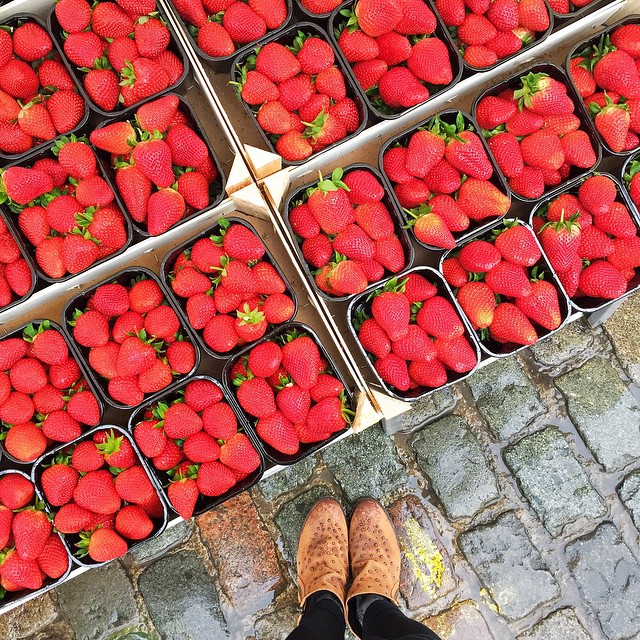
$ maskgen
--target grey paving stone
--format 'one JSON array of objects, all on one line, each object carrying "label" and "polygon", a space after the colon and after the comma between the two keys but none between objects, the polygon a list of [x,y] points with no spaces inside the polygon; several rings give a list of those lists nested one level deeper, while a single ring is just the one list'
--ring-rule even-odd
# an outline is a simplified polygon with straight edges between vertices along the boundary
[{"label": "grey paving stone", "polygon": [[57,590],[58,602],[74,630],[78,640],[90,640],[130,625],[137,621],[139,614],[136,606],[133,589],[128,577],[119,562],[115,561],[84,573],[61,586]]},{"label": "grey paving stone", "polygon": [[609,336],[618,357],[622,363],[631,379],[640,385],[640,342],[638,338],[638,329],[640,325],[640,294],[635,294],[627,299],[604,325],[605,330]]},{"label": "grey paving stone", "polygon": [[389,499],[395,491],[407,485],[407,475],[398,458],[392,438],[385,433],[381,426],[375,425],[361,433],[350,437],[326,449],[322,455],[330,470],[342,488],[347,500],[351,503],[364,496],[370,496],[382,500]]},{"label": "grey paving stone", "polygon": [[640,636],[640,565],[623,541],[614,524],[606,523],[599,526],[595,532],[568,545],[566,552],[568,566],[579,588],[582,598],[591,612],[598,620],[605,635],[611,640],[629,640]]},{"label": "grey paving stone", "polygon": [[618,492],[621,499],[631,513],[635,525],[640,528],[640,472],[637,472],[627,477],[620,487]]},{"label": "grey paving stone", "polygon": [[181,521],[174,526],[166,530],[158,537],[143,543],[137,546],[131,554],[138,564],[145,564],[163,555],[175,547],[187,541],[191,535],[193,528],[192,522]]},{"label": "grey paving stone", "polygon": [[584,628],[582,624],[576,615],[574,610],[568,608],[555,611],[546,618],[537,624],[530,630],[517,636],[517,640],[590,640],[590,636]]},{"label": "grey paving stone", "polygon": [[290,502],[287,502],[275,516],[275,522],[282,534],[284,542],[284,554],[291,564],[295,564],[299,535],[304,521],[312,506],[323,497],[333,495],[327,486],[317,486],[300,495]]},{"label": "grey paving stone", "polygon": [[480,613],[476,604],[470,601],[464,601],[456,604],[447,611],[427,619],[423,622],[443,640],[492,640],[494,636],[490,632],[486,622]]},{"label": "grey paving stone", "polygon": [[500,360],[479,370],[467,382],[476,401],[478,409],[496,437],[501,440],[507,439],[522,430],[536,417],[542,414],[545,409],[539,398],[538,393],[525,374],[516,358],[509,358]]},{"label": "grey paving stone", "polygon": [[524,438],[515,445],[504,452],[505,460],[517,479],[522,491],[549,531],[554,535],[559,534],[565,525],[581,517],[595,519],[606,514],[605,503],[590,483],[583,469],[573,455],[566,440],[557,429],[550,427]]},{"label": "grey paving stone", "polygon": [[56,616],[55,603],[50,594],[45,594],[30,601],[17,608],[10,611],[0,617],[0,637],[4,640],[10,640],[26,638],[38,632],[42,632],[44,628],[55,620]]},{"label": "grey paving stone", "polygon": [[392,419],[385,420],[385,431],[390,434],[397,433],[409,433],[422,426],[429,421],[433,420],[454,408],[460,396],[459,392],[453,386],[433,393],[421,400],[417,401],[411,405],[411,409]]},{"label": "grey paving stone", "polygon": [[208,574],[201,558],[193,552],[181,551],[160,559],[143,571],[139,579],[139,588],[147,606],[154,625],[163,637],[184,640],[215,640],[224,639],[228,637],[216,589],[211,578]]},{"label": "grey paving stone", "polygon": [[254,631],[254,636],[255,640],[277,640],[286,637],[287,633],[291,631],[295,628],[299,614],[297,604],[292,603],[281,606],[274,611],[258,619],[255,624]]},{"label": "grey paving stone", "polygon": [[593,355],[597,341],[594,335],[594,331],[584,320],[580,319],[571,323],[556,333],[533,346],[529,349],[537,362],[552,373],[556,373],[562,365],[570,361],[574,363],[583,361]]},{"label": "grey paving stone", "polygon": [[500,614],[511,620],[519,619],[529,614],[541,605],[557,598],[561,594],[558,585],[536,548],[532,544],[523,525],[513,512],[501,516],[492,524],[475,529],[460,535],[459,542],[463,552],[496,604]]},{"label": "grey paving stone", "polygon": [[[58,621],[29,636],[29,640],[77,640],[72,628],[69,625],[69,624],[63,621]],[[9,636],[5,637],[8,639]]]},{"label": "grey paving stone", "polygon": [[419,468],[426,475],[448,514],[453,519],[473,516],[480,508],[500,497],[496,479],[477,440],[463,420],[456,416],[448,416],[427,427],[414,438],[412,447],[416,453]]},{"label": "grey paving stone", "polygon": [[556,385],[567,399],[569,414],[584,440],[599,462],[609,471],[618,470],[640,457],[640,407],[609,361],[601,358],[593,358],[578,369],[559,377],[556,381]]},{"label": "grey paving stone", "polygon": [[310,456],[295,464],[286,467],[277,473],[259,483],[258,488],[267,501],[272,501],[276,499],[281,495],[305,485],[310,479],[317,461],[316,456]]},{"label": "grey paving stone", "polygon": [[108,636],[107,640],[160,640],[159,636],[154,632],[149,632],[144,628],[129,628]]}]

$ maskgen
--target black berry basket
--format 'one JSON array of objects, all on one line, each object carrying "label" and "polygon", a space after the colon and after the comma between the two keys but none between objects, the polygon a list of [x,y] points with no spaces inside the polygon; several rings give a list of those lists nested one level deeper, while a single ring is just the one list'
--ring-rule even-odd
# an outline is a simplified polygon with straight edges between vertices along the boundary
[{"label": "black berry basket", "polygon": [[[555,330],[549,330],[530,320],[536,330],[539,341],[552,335],[563,328],[572,312],[569,300],[545,254],[535,234],[529,225],[520,220],[515,220],[518,226],[522,226],[530,231],[541,253],[541,258],[531,269],[535,269],[538,277],[544,276],[544,280],[551,283],[557,291],[562,321]],[[517,345],[512,343],[504,344],[500,343],[488,335],[484,336],[479,331],[474,333],[483,352],[490,357],[505,357],[526,349],[529,346]],[[463,246],[467,245],[476,240],[492,241],[493,237],[493,230],[481,233],[468,240]],[[442,256],[440,262],[440,269],[441,273],[443,263],[446,259],[457,255],[462,247],[449,251]],[[471,322],[458,302],[461,311],[471,326]],[[457,290],[453,289],[453,295],[457,299]],[[500,225],[496,225],[493,229],[499,229]]]},{"label": "black berry basket", "polygon": [[[179,110],[187,114],[193,125],[194,130],[207,146],[213,162],[217,170],[216,180],[210,185],[209,194],[211,201],[206,208],[187,215],[174,225],[172,229],[207,210],[215,207],[221,202],[225,195],[226,177],[220,162],[196,112],[186,98],[178,94],[169,93],[164,95],[175,95],[179,100]],[[92,146],[99,162],[102,171],[109,179],[112,185],[116,185],[116,172],[111,163],[111,154]],[[141,238],[151,237],[145,224],[134,221],[123,203],[123,209],[131,219],[131,223],[136,232]],[[121,122],[134,119],[134,111],[128,111],[126,116],[119,115],[103,122],[95,129],[98,130],[115,122]],[[145,104],[155,101],[161,96],[154,96],[139,103],[134,110]]]},{"label": "black berry basket", "polygon": [[[627,25],[635,25],[640,24],[640,15],[628,16],[610,26],[600,31],[587,40],[576,44],[571,50],[567,56],[565,66],[565,71],[573,91],[578,95],[578,89],[570,72],[570,63],[573,58],[587,53],[602,40],[613,33],[617,28]],[[639,147],[637,146],[633,149],[619,152],[613,151],[593,122],[591,114],[589,110],[585,109],[589,118],[592,123],[593,129],[600,145],[611,155],[624,158],[638,151]],[[583,10],[587,9],[592,5],[588,5]],[[600,87],[597,87],[596,91],[600,91]]]},{"label": "black berry basket", "polygon": [[7,216],[1,209],[0,211],[0,219],[4,222],[7,227],[7,232],[13,237],[20,250],[21,256],[25,261],[30,271],[32,284],[30,288],[26,294],[22,296],[16,296],[15,292],[12,292],[15,299],[7,305],[0,308],[0,313],[3,313],[25,301],[32,295],[35,290],[38,283],[32,257],[24,243],[22,238],[16,233]]},{"label": "black berry basket", "polygon": [[[37,330],[43,323],[48,323],[48,328],[53,329],[60,333],[66,342],[69,354],[76,362],[79,368],[86,387],[94,396],[97,402],[99,408],[101,419],[104,417],[105,409],[96,385],[73,340],[70,339],[60,325],[53,321],[48,319],[34,319],[11,332],[3,336],[3,339],[22,338],[24,330],[32,324]],[[0,449],[4,457],[11,462],[12,465],[32,465],[34,462],[26,462],[19,460],[12,455],[8,453],[4,445],[5,436],[1,441]],[[50,451],[59,444],[51,441],[44,452]],[[84,427],[88,430],[92,427]],[[6,435],[6,429],[2,430]]]},{"label": "black berry basket", "polygon": [[[264,38],[255,43],[255,48],[250,52],[246,52],[235,57],[231,69],[231,82],[239,82],[241,78],[240,67],[248,62],[249,57],[256,54],[254,50],[271,42],[275,42],[285,46],[291,45],[299,31],[318,37],[327,42],[331,42],[327,32],[319,26],[310,22],[302,22],[291,25],[275,34]],[[329,145],[319,152],[313,154],[309,157],[315,157],[316,155],[354,138],[367,126],[367,109],[360,93],[350,74],[348,66],[341,61],[340,54],[333,48],[336,59],[335,63],[344,76],[347,90],[347,96],[354,101],[358,109],[360,117],[360,124],[357,130],[339,141]],[[247,114],[251,118],[259,132],[267,148],[277,155],[275,143],[257,123],[256,112],[238,95],[240,101]],[[295,161],[282,160],[283,166],[298,166],[307,162],[309,158],[303,160]]]},{"label": "black berry basket", "polygon": [[[373,296],[373,292],[361,294],[352,300],[348,309],[348,325],[352,336],[362,356],[366,360],[372,375],[379,385],[389,396],[404,402],[415,402],[466,378],[473,374],[477,369],[480,363],[480,350],[474,333],[451,291],[441,274],[433,268],[426,266],[416,266],[396,276],[398,283],[411,274],[417,274],[423,276],[437,288],[437,293],[451,303],[457,312],[465,327],[464,335],[476,354],[477,363],[473,369],[464,373],[459,373],[449,370],[447,384],[430,389],[424,387],[402,391],[392,386],[383,380],[375,369],[371,354],[367,353],[360,342],[355,325],[359,316],[364,313],[371,318],[371,300]],[[380,283],[374,291],[381,290],[389,280]]]},{"label": "black berry basket", "polygon": [[[41,282],[52,283],[63,282],[78,275],[69,273],[60,278],[53,278],[44,273],[35,258],[35,249],[19,226],[15,212],[11,211],[11,207],[7,203],[0,205],[14,236],[18,237],[25,248],[38,277]],[[122,214],[127,236],[127,240],[123,246],[112,254],[97,260],[86,270],[79,273],[84,273],[122,254],[132,244],[133,236],[130,218],[120,199],[118,191],[107,173],[106,173],[98,163],[98,175],[106,181],[114,194],[113,202]],[[35,162],[44,158],[57,159],[52,150],[56,143],[49,143],[48,145],[26,156],[19,161],[15,161],[5,168],[16,166],[23,167],[32,167]]]},{"label": "black berry basket", "polygon": [[[214,70],[222,72],[228,70],[233,60],[238,56],[245,54],[253,49],[256,43],[252,42],[246,44],[238,47],[234,52],[226,56],[215,57],[207,54],[200,48],[194,35],[196,28],[189,24],[179,13],[174,5],[175,10],[185,27],[190,44],[200,58],[207,62]],[[293,11],[292,0],[286,0],[287,10],[287,16],[283,24],[278,29],[268,30],[264,37],[275,36],[287,27],[293,18]]]},{"label": "black berry basket", "polygon": [[[636,291],[640,290],[640,266],[634,269],[635,275],[628,283],[627,291],[617,299],[603,299],[584,296],[569,298],[571,306],[577,311],[589,314],[603,309],[617,300],[624,299]],[[532,211],[530,215],[530,225],[534,227],[534,219],[540,216],[544,217],[550,203],[554,198],[566,193],[576,195],[584,177],[567,184],[560,193],[556,193],[551,197],[545,197]],[[617,200],[621,201],[627,208],[640,236],[640,215],[637,208],[631,200],[626,189],[622,185],[619,180],[612,175],[603,173],[598,175],[604,175],[611,179],[616,185],[618,195]]]},{"label": "black berry basket", "polygon": [[[167,18],[161,5],[157,3],[156,10],[170,32],[171,38],[168,50],[175,54],[180,60],[183,66],[183,71],[179,79],[154,97],[159,97],[170,91],[181,91],[185,89],[185,82],[189,69],[188,56],[180,43],[170,22]],[[114,111],[106,111],[97,106],[88,96],[84,87],[84,73],[69,62],[63,53],[63,57],[67,63],[70,70],[74,76],[81,92],[87,103],[91,105],[92,110],[104,118],[109,118],[116,114],[124,112],[130,112],[138,107],[140,102],[125,108],[119,101]],[[52,6],[48,19],[49,31],[60,50],[63,50],[65,34],[59,23],[55,13],[55,6]]]},{"label": "black berry basket", "polygon": [[[483,147],[493,166],[493,173],[490,179],[491,183],[511,199],[511,192],[508,186],[507,182],[492,156],[484,139],[480,128],[474,118],[468,114],[457,110],[449,109],[440,112],[419,123],[410,129],[390,139],[381,147],[378,158],[380,170],[389,183],[388,177],[383,168],[383,159],[386,152],[390,149],[397,146],[407,146],[412,135],[422,128],[427,128],[432,118],[438,117],[448,124],[454,124],[457,117],[461,114],[466,126],[476,133],[482,142]],[[505,216],[493,216],[477,222],[472,220],[468,230],[461,232],[452,232],[457,244],[472,236],[489,228]],[[418,244],[431,251],[442,251],[442,248],[421,242],[412,234],[413,238]],[[404,211],[392,188],[390,196],[397,210]],[[404,217],[405,223],[408,218]]]},{"label": "black berry basket", "polygon": [[170,300],[169,293],[156,275],[148,269],[140,267],[129,267],[115,274],[79,295],[69,300],[63,311],[64,329],[68,342],[72,342],[79,353],[88,375],[104,401],[109,405],[117,409],[128,410],[134,409],[135,406],[125,405],[113,399],[108,392],[108,381],[102,377],[89,366],[89,355],[90,349],[77,344],[74,338],[72,329],[68,322],[73,321],[73,313],[75,309],[83,310],[87,308],[87,303],[100,286],[110,283],[115,283],[130,287],[133,281],[141,276],[154,281],[160,288],[168,305],[176,312],[181,322],[180,330],[183,334],[194,347],[195,353],[195,364],[189,373],[175,375],[172,383],[160,391],[151,394],[145,395],[144,402],[150,402],[161,396],[169,393],[196,371],[200,362],[200,353],[194,336],[190,328],[183,320],[180,311],[174,307]]},{"label": "black berry basket", "polygon": [[[57,579],[53,579],[45,576],[42,587],[34,591],[24,590],[12,592],[6,591],[0,601],[0,615],[25,603],[36,595],[41,595],[66,581],[74,565],[71,557],[68,553],[68,567],[64,574]],[[10,475],[17,475],[31,482],[31,477],[22,471],[11,469],[0,471],[0,478]],[[33,506],[38,498],[36,493],[27,506]],[[66,550],[68,551],[62,535],[60,537]],[[54,532],[52,535],[61,535]]]},{"label": "black berry basket", "polygon": [[[407,269],[413,264],[415,256],[413,247],[408,233],[404,227],[404,219],[398,204],[391,194],[393,190],[386,176],[373,167],[363,163],[354,163],[345,167],[343,177],[356,170],[365,170],[373,174],[382,185],[385,192],[382,202],[388,210],[393,220],[395,233],[399,239],[404,251],[405,261],[403,269]],[[322,291],[317,285],[311,271],[311,267],[302,254],[301,245],[302,241],[295,233],[289,221],[289,214],[294,207],[307,200],[306,191],[313,183],[305,185],[288,195],[283,208],[283,220],[292,238],[296,239],[295,251],[309,283],[321,297],[334,302],[342,302],[351,299],[352,295],[342,296],[333,296]],[[377,286],[377,283],[371,283],[367,290]],[[323,179],[328,179],[331,175],[326,175]],[[390,274],[385,270],[385,278]]]},{"label": "black berry basket", "polygon": [[[430,96],[428,100],[412,107],[393,109],[383,104],[375,105],[372,100],[363,89],[353,72],[351,65],[346,59],[339,46],[336,34],[340,29],[344,28],[348,19],[340,13],[345,10],[351,10],[357,2],[352,0],[342,4],[331,13],[327,29],[331,39],[330,41],[334,49],[338,52],[338,56],[343,66],[348,70],[350,83],[357,87],[373,118],[379,121],[394,120],[427,104],[434,98],[443,93],[452,89],[462,78],[464,67],[458,52],[449,32],[438,14],[435,14],[437,23],[436,28],[432,35],[440,40],[445,44],[448,51],[453,77],[452,81],[448,86],[424,84],[429,90]],[[431,5],[427,6],[432,9]]]},{"label": "black berry basket", "polygon": [[[280,465],[291,465],[305,458],[326,446],[348,430],[349,425],[340,431],[333,433],[328,439],[318,442],[305,444],[301,442],[299,451],[295,454],[290,455],[280,452],[262,440],[256,433],[256,419],[246,413],[240,406],[239,409],[244,417],[247,424],[247,431],[253,433],[254,439],[259,445],[260,449],[268,460]],[[342,374],[322,344],[318,336],[309,326],[293,321],[267,334],[258,344],[276,339],[290,331],[295,331],[308,336],[315,342],[319,349],[321,356],[327,361],[327,372],[338,379],[343,385],[348,408],[355,412],[355,398]],[[257,345],[252,345],[239,353],[233,358],[228,361],[223,370],[223,383],[229,395],[235,398],[235,388],[232,377],[233,366],[244,358]]]},{"label": "black berry basket", "polygon": [[[586,175],[597,167],[602,158],[602,151],[595,130],[581,98],[565,73],[559,66],[549,63],[539,63],[525,69],[480,94],[473,103],[473,114],[475,118],[479,101],[488,96],[496,96],[506,89],[512,90],[518,88],[520,83],[520,78],[530,73],[545,73],[555,80],[563,83],[567,88],[567,93],[575,105],[575,114],[581,121],[580,129],[587,133],[596,154],[596,163],[589,169],[582,169],[572,166],[569,177],[560,184],[546,189],[542,197],[547,197],[562,190],[566,184],[573,180]],[[511,190],[512,195],[519,200],[528,203],[535,203],[540,199],[533,199],[521,196]]]},{"label": "black berry basket", "polygon": [[[149,403],[137,409],[129,418],[128,429],[133,435],[135,427],[144,417],[145,413],[151,409],[157,402],[178,398],[186,385],[196,380],[206,380],[218,386],[223,395],[223,399],[233,410],[238,420],[238,433],[245,433],[260,456],[261,462],[259,468],[241,480],[233,487],[221,496],[211,497],[200,494],[194,510],[194,516],[200,515],[252,487],[261,479],[265,469],[265,465],[261,449],[257,442],[257,438],[250,428],[247,428],[245,417],[237,406],[235,399],[220,383],[210,376],[196,376],[182,383],[170,394],[165,395],[159,400],[153,403]],[[173,510],[167,492],[167,488],[171,480],[171,476],[167,472],[156,469],[151,461],[141,454],[145,460],[148,468],[156,483],[160,488],[166,503]]]},{"label": "black berry basket", "polygon": [[[184,324],[189,326],[195,335],[199,345],[207,354],[216,359],[227,360],[243,350],[244,346],[235,348],[228,353],[220,353],[213,350],[205,343],[203,336],[203,331],[193,329],[188,321],[186,309],[186,300],[177,296],[173,291],[170,285],[170,280],[175,262],[181,253],[191,248],[198,240],[210,237],[217,234],[221,227],[217,222],[215,225],[177,247],[162,260],[161,271],[169,297],[174,307],[179,310]],[[265,244],[265,254],[262,260],[273,266],[286,285],[286,293],[293,301],[295,310],[291,320],[295,318],[298,308],[297,294],[271,252]],[[237,224],[246,228],[259,238],[259,234],[252,225],[240,218],[230,217],[224,219],[233,224]],[[269,330],[274,329],[273,324]]]},{"label": "black berry basket", "polygon": [[[163,499],[161,490],[147,464],[130,434],[120,426],[108,424],[93,429],[70,443],[61,446],[40,458],[34,463],[31,474],[31,478],[36,488],[39,499],[43,501],[50,513],[54,514],[58,511],[49,504],[42,487],[42,475],[45,468],[51,465],[58,454],[70,452],[81,442],[91,440],[96,433],[102,431],[113,431],[118,437],[122,437],[128,440],[134,451],[137,459],[149,478],[162,506],[162,516],[156,518],[150,517],[153,522],[154,527],[150,535],[143,540],[130,542],[129,551],[141,544],[157,537],[164,531],[168,522],[168,509]],[[89,556],[78,557],[76,546],[80,539],[80,534],[62,534],[61,538],[72,560],[81,567],[92,567],[101,566],[106,563],[92,560]]]},{"label": "black berry basket", "polygon": [[[63,134],[57,134],[56,139],[62,135],[71,135],[80,131],[85,127],[91,113],[88,102],[85,95],[82,87],[75,76],[63,53],[59,44],[54,36],[43,20],[37,16],[33,14],[25,12],[21,12],[17,15],[13,16],[2,23],[3,28],[9,27],[14,28],[27,22],[32,22],[43,28],[47,32],[53,43],[53,48],[52,52],[70,74],[73,80],[76,92],[83,98],[85,110],[84,116],[75,128]],[[22,158],[49,144],[52,140],[47,140],[36,145],[26,152],[18,154],[11,154],[0,152],[0,159],[5,163],[10,163],[20,158]]]}]

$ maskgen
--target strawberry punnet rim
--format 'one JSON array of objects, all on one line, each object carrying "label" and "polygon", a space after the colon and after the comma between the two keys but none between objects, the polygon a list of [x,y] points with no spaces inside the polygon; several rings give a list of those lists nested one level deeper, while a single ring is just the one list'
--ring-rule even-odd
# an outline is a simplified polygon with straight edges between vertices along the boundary
[{"label": "strawberry punnet rim", "polygon": [[108,392],[108,382],[104,383],[102,378],[90,365],[88,359],[89,348],[83,347],[76,342],[68,322],[72,315],[73,309],[87,301],[100,286],[116,282],[125,286],[130,290],[132,278],[143,275],[148,279],[154,280],[162,292],[165,300],[177,315],[181,323],[181,329],[195,349],[195,363],[190,373],[176,375],[172,382],[163,389],[152,394],[146,394],[143,403],[149,402],[162,395],[169,393],[182,381],[192,376],[200,365],[201,355],[198,342],[195,338],[189,323],[185,324],[179,311],[175,309],[172,301],[160,277],[148,268],[130,265],[104,279],[70,299],[65,306],[62,315],[64,323],[62,331],[67,341],[71,341],[101,398],[107,404],[117,409],[130,411],[141,405],[125,405],[111,398]]},{"label": "strawberry punnet rim", "polygon": [[[141,544],[157,537],[164,531],[168,523],[168,509],[161,491],[158,486],[154,476],[151,472],[132,435],[121,426],[113,424],[100,424],[69,443],[64,443],[50,452],[44,454],[34,462],[31,471],[31,480],[34,485],[39,499],[43,501],[49,513],[53,515],[60,509],[51,507],[41,487],[41,479],[44,463],[53,458],[62,451],[70,447],[74,448],[80,443],[92,439],[93,435],[100,431],[113,431],[127,438],[131,445],[140,465],[148,476],[163,508],[163,514],[160,524],[156,524],[157,518],[150,518],[154,523],[154,530],[147,538],[129,543],[129,538],[124,538],[128,543],[128,553]],[[107,563],[94,561],[87,555],[84,559],[77,557],[71,546],[71,541],[75,542],[79,538],[79,534],[60,534],[63,543],[72,561],[80,567],[98,567]],[[130,504],[123,501],[123,506]]]},{"label": "strawberry punnet rim", "polygon": [[[237,483],[228,491],[220,496],[212,497],[200,494],[193,513],[194,518],[216,507],[246,490],[256,485],[262,478],[266,468],[265,457],[254,433],[247,425],[246,417],[237,404],[235,397],[229,394],[223,383],[210,375],[196,375],[182,382],[176,389],[150,403],[146,403],[136,409],[128,419],[127,430],[135,442],[134,430],[138,423],[144,419],[144,413],[153,406],[169,397],[174,397],[176,393],[192,382],[200,380],[206,380],[212,382],[219,388],[223,395],[222,401],[226,402],[232,409],[238,421],[238,433],[245,433],[258,454],[260,458],[260,466],[248,476]],[[141,457],[146,461],[149,471],[154,478],[164,499],[170,510],[174,511],[163,483],[169,478],[167,472],[156,469],[151,460],[140,451]]]},{"label": "strawberry punnet rim", "polygon": [[[635,204],[631,200],[628,190],[624,184],[624,181],[620,181],[616,176],[610,173],[598,172],[592,170],[585,176],[576,179],[565,185],[563,189],[539,201],[530,214],[529,221],[529,226],[533,227],[533,221],[542,208],[561,195],[567,193],[574,193],[582,182],[592,175],[596,174],[608,176],[616,185],[619,197],[627,207],[630,215],[635,224],[640,237],[640,212]],[[635,286],[631,287],[621,296],[615,299],[602,302],[593,307],[588,307],[582,306],[569,297],[570,304],[577,312],[581,312],[587,314],[591,314],[604,309],[617,302],[623,300],[636,291],[640,290],[640,267],[636,268]],[[630,157],[623,167],[623,171],[632,158]],[[561,283],[559,283],[563,291],[564,289]],[[546,255],[543,248],[543,254]]]},{"label": "strawberry punnet rim", "polygon": [[[20,337],[21,339],[24,329],[30,325],[39,326],[45,321],[49,323],[51,329],[55,330],[63,337],[69,351],[69,356],[73,358],[80,369],[82,377],[85,381],[89,390],[93,395],[97,402],[102,420],[105,414],[105,407],[97,387],[94,381],[91,377],[87,367],[74,341],[70,340],[62,327],[55,321],[45,317],[38,317],[23,324],[9,333],[2,336],[0,343],[5,339]],[[23,466],[28,465],[33,465],[35,461],[27,462],[20,461],[7,452],[4,445],[4,441],[0,441],[0,451],[2,455],[15,464]],[[42,455],[45,455],[56,448],[59,444],[54,442],[45,451]],[[94,428],[85,425],[83,434]]]},{"label": "strawberry punnet rim", "polygon": [[235,364],[255,347],[265,342],[271,341],[286,332],[296,330],[308,335],[315,343],[319,350],[321,355],[327,362],[327,370],[343,384],[345,394],[350,409],[355,410],[356,404],[354,395],[343,374],[317,334],[310,326],[301,322],[290,322],[269,332],[259,341],[247,347],[238,353],[235,357],[228,360],[224,367],[222,374],[222,385],[231,394],[243,415],[259,446],[259,450],[266,459],[278,465],[288,466],[308,457],[328,445],[347,432],[352,427],[349,423],[341,430],[332,434],[328,439],[313,443],[300,443],[300,449],[297,454],[291,455],[280,453],[262,440],[255,432],[257,419],[249,416],[239,405],[231,378],[231,372]]},{"label": "strawberry punnet rim", "polygon": [[[394,276],[397,280],[401,280],[414,273],[425,276],[428,280],[438,288],[438,293],[452,303],[465,328],[465,337],[475,352],[477,361],[475,366],[468,372],[458,374],[447,369],[447,373],[454,373],[453,379],[448,379],[446,384],[436,388],[419,387],[424,391],[413,396],[410,395],[411,391],[401,392],[384,381],[375,369],[371,354],[367,353],[361,343],[354,325],[355,316],[357,311],[365,306],[370,306],[367,299],[373,292],[364,292],[352,300],[347,310],[348,328],[361,354],[366,361],[369,369],[382,389],[390,396],[403,402],[412,403],[425,398],[438,391],[442,390],[467,378],[475,373],[481,364],[482,354],[478,340],[458,302],[441,273],[437,269],[424,265],[417,265]],[[382,290],[387,283],[394,278],[387,278],[379,283],[374,290]]]},{"label": "strawberry punnet rim", "polygon": [[75,128],[67,132],[57,135],[52,139],[44,141],[34,146],[26,152],[18,154],[7,154],[0,151],[0,159],[4,160],[8,163],[12,163],[26,157],[39,150],[56,141],[63,136],[69,136],[82,130],[87,123],[91,114],[91,106],[80,84],[62,51],[60,46],[48,25],[37,15],[27,12],[20,12],[20,13],[6,18],[1,25],[10,25],[14,22],[33,22],[44,29],[50,37],[59,59],[71,77],[78,95],[82,98],[85,108],[84,116]]},{"label": "strawberry punnet rim", "polygon": [[[17,592],[7,592],[4,597],[0,601],[0,615],[6,605],[19,606],[31,599],[57,587],[66,581],[69,577],[74,566],[73,559],[64,543],[63,536],[56,532],[63,544],[69,560],[67,570],[60,578],[54,579],[45,576],[44,585],[41,589],[35,590],[24,589]],[[16,474],[21,476],[28,480],[34,487],[35,495],[29,504],[33,503],[35,498],[39,497],[37,488],[31,477],[24,471],[17,469],[5,469],[0,472],[0,478],[9,475]],[[48,508],[45,508],[45,514],[50,515]]]},{"label": "strawberry punnet rim", "polygon": [[[536,266],[542,265],[546,281],[551,282],[558,293],[562,318],[561,324],[554,330],[542,330],[535,344],[551,336],[564,327],[567,323],[571,314],[571,302],[559,280],[531,225],[520,219],[514,218],[518,226],[525,228],[530,231],[541,252],[541,259],[532,267],[527,267],[528,272]],[[438,268],[443,278],[442,265],[446,259],[452,257],[464,247],[478,240],[487,240],[493,230],[503,227],[506,220],[502,220],[490,229],[471,237],[463,244],[444,253],[441,257]],[[509,357],[534,345],[516,345],[511,349],[501,352],[490,349],[475,331],[473,332],[481,349],[487,357],[500,358]],[[471,325],[471,322],[460,305],[459,306],[461,311]],[[457,296],[453,287],[449,286],[457,302]],[[538,334],[538,325],[531,321],[535,329]],[[490,339],[489,344],[500,344]]]}]

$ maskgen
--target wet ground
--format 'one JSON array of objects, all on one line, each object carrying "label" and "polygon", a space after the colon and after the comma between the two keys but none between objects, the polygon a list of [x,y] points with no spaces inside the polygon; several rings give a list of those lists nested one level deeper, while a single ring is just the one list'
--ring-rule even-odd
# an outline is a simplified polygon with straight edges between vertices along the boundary
[{"label": "wet ground", "polygon": [[299,529],[310,505],[323,495],[335,495],[347,509],[362,495],[373,495],[386,505],[397,527],[403,551],[401,603],[410,616],[426,622],[445,640],[630,640],[640,638],[640,314],[640,295],[627,301],[604,326],[596,329],[579,320],[538,346],[480,370],[473,378],[416,406],[402,421],[411,432],[389,436],[377,427],[346,440],[266,481],[216,510],[175,528],[122,560],[92,571],[0,619],[1,639],[101,640],[159,638],[169,640],[284,639],[297,618],[294,560]]}]

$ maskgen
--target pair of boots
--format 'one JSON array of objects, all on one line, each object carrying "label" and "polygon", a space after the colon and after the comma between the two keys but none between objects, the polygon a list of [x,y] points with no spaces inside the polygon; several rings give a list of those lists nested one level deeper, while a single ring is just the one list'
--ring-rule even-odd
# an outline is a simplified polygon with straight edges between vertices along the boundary
[{"label": "pair of boots", "polygon": [[[297,562],[300,604],[303,608],[309,597],[319,591],[328,591],[336,595],[344,607],[346,620],[354,633],[361,638],[360,624],[357,618],[354,598],[359,596],[374,595],[381,596],[396,604],[399,588],[401,554],[394,527],[383,507],[374,499],[366,498],[359,501],[354,510],[349,527],[340,504],[330,497],[319,501],[312,509],[306,519],[300,535]],[[347,592],[350,569],[352,580],[351,586]]]}]

